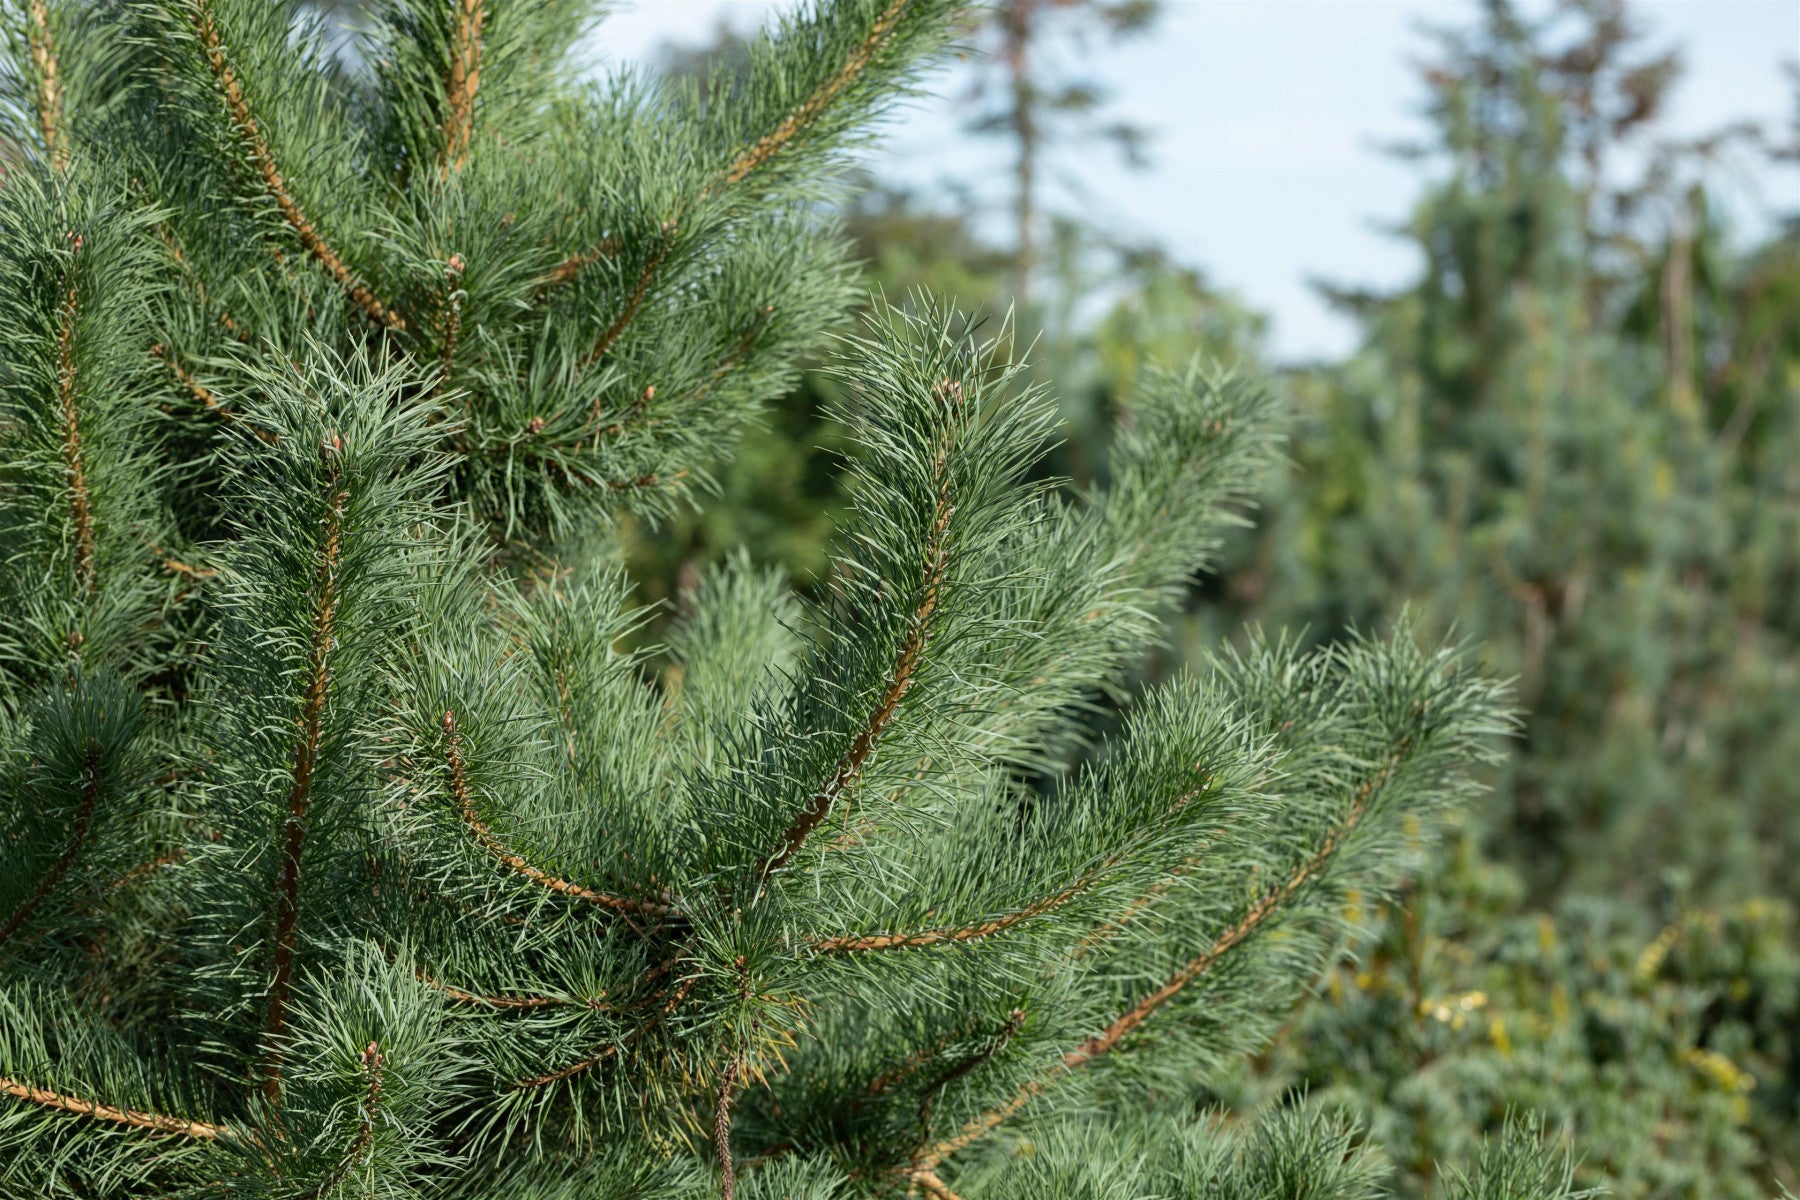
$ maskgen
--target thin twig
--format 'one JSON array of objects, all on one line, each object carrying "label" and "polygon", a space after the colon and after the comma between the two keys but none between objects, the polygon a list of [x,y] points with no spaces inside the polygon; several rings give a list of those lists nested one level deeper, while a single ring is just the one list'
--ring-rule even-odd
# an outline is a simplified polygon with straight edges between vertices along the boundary
[{"label": "thin twig", "polygon": [[[924,546],[925,569],[915,607],[909,618],[907,632],[881,697],[826,781],[797,814],[774,847],[758,865],[756,876],[760,879],[784,866],[799,850],[812,831],[827,817],[836,801],[853,787],[912,685],[929,641],[932,618],[937,608],[949,562],[948,527],[955,511],[948,474],[951,439],[947,433],[934,465],[937,488],[932,525]],[[961,405],[963,389],[954,380],[939,384],[945,401]]]},{"label": "thin twig", "polygon": [[321,554],[316,580],[317,600],[309,648],[308,687],[299,722],[299,731],[286,806],[286,819],[277,890],[272,956],[272,978],[266,1020],[268,1043],[264,1088],[271,1103],[280,1102],[283,1055],[281,1041],[285,1034],[298,918],[301,863],[313,782],[323,731],[323,717],[331,679],[331,655],[334,644],[344,512],[349,492],[338,482],[335,456],[328,446],[326,452],[331,486],[327,495]]},{"label": "thin twig", "polygon": [[150,1130],[160,1133],[175,1134],[200,1139],[215,1139],[231,1132],[224,1126],[135,1110],[116,1108],[23,1083],[0,1076],[0,1092],[18,1099],[82,1116]]},{"label": "thin twig", "polygon": [[274,159],[271,148],[245,96],[235,71],[227,58],[220,33],[207,0],[193,0],[194,25],[209,68],[225,100],[231,120],[271,200],[304,249],[317,261],[373,322],[394,330],[405,330],[406,322],[397,312],[377,298],[371,289],[358,279],[294,199]]},{"label": "thin twig", "polygon": [[556,877],[536,867],[506,847],[480,819],[475,809],[473,795],[468,785],[460,744],[460,733],[454,712],[446,711],[441,719],[446,738],[446,761],[449,771],[451,792],[464,822],[482,848],[514,872],[535,883],[553,891],[621,912],[670,917],[679,915],[679,910],[673,905],[611,895]]},{"label": "thin twig", "polygon": [[[1065,1070],[1074,1070],[1102,1056],[1189,985],[1207,973],[1228,952],[1249,938],[1319,873],[1361,821],[1375,792],[1382,788],[1410,751],[1410,739],[1404,741],[1355,792],[1348,812],[1329,832],[1317,850],[1291,872],[1287,879],[1254,902],[1238,920],[1218,935],[1202,952],[1179,968],[1159,987],[1096,1034],[1065,1054],[1058,1064]],[[951,1155],[984,1137],[1048,1088],[1050,1077],[1040,1076],[1026,1082],[1011,1098],[967,1123],[956,1135],[937,1143],[914,1159],[913,1170],[932,1170]]]}]

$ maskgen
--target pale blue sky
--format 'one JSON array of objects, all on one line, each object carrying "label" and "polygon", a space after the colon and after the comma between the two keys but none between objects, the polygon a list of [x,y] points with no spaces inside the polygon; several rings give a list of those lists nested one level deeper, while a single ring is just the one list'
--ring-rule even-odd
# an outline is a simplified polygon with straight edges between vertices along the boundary
[{"label": "pale blue sky", "polygon": [[[1417,134],[1417,91],[1406,58],[1425,44],[1413,33],[1419,22],[1461,22],[1474,12],[1473,0],[1170,0],[1155,38],[1103,51],[1097,70],[1114,88],[1117,113],[1154,129],[1149,171],[1125,172],[1099,151],[1077,159],[1088,212],[1131,234],[1159,240],[1273,318],[1273,350],[1283,360],[1340,354],[1350,347],[1353,330],[1312,295],[1306,280],[1317,276],[1350,283],[1391,283],[1405,277],[1412,265],[1408,251],[1374,226],[1403,216],[1418,187],[1417,171],[1378,154],[1376,145]],[[1741,117],[1784,123],[1794,102],[1780,63],[1800,59],[1800,0],[1639,0],[1637,7],[1654,33],[1684,46],[1688,70],[1670,114],[1677,133],[1700,133]],[[930,84],[939,97],[904,111],[869,164],[882,178],[926,188],[945,175],[971,180],[994,173],[998,152],[957,134],[954,95],[964,86],[953,68]],[[763,0],[642,0],[611,16],[592,41],[597,60],[647,57],[663,40],[701,41],[721,19],[738,28],[752,28],[779,4]],[[1738,221],[1750,227],[1774,212],[1800,209],[1800,173],[1755,170],[1729,181]]]}]

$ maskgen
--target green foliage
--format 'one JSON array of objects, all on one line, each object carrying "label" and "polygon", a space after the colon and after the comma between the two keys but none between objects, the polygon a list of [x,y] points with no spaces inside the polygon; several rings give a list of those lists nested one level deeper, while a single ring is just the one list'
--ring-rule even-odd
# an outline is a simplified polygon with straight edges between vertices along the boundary
[{"label": "green foliage", "polygon": [[1389,1152],[1404,1194],[1431,1195],[1447,1186],[1437,1164],[1468,1161],[1502,1114],[1513,1109],[1535,1111],[1580,1148],[1574,1178],[1615,1195],[1766,1195],[1768,1161],[1791,1150],[1794,1096],[1792,1035],[1800,973],[1791,909],[1759,901],[1725,912],[1689,910],[1650,940],[1636,933],[1618,908],[1591,901],[1571,908],[1559,920],[1524,909],[1516,876],[1470,859],[1393,913],[1358,959],[1328,975],[1321,999],[1297,1012],[1276,1049],[1260,1058],[1257,1074],[1222,1089],[1238,1105],[1269,1091],[1306,1085],[1317,1102],[1356,1115]]},{"label": "green foliage", "polygon": [[[1128,703],[1138,659],[1189,577],[1208,563],[1275,459],[1281,431],[1266,391],[1243,374],[1200,366],[1142,372],[1102,484],[1067,487],[1044,469],[1059,410],[1011,353],[1014,340],[922,295],[842,341],[829,416],[853,448],[829,568],[804,602],[740,555],[684,588],[664,662],[615,552],[620,522],[667,515],[846,306],[847,259],[819,212],[843,153],[946,39],[952,6],[921,0],[833,0],[780,19],[737,76],[702,85],[577,80],[567,60],[588,6],[479,0],[374,4],[350,71],[315,16],[263,0],[139,0],[91,9],[31,2],[12,12],[24,89],[4,191],[6,462],[6,594],[0,988],[0,1180],[27,1196],[831,1196],[1036,1194],[1021,1146],[1259,1047],[1342,944],[1347,895],[1384,896],[1409,872],[1509,720],[1502,690],[1407,626],[1316,650],[1264,639],[1144,694],[1117,737],[1099,738],[1094,710]],[[1342,1124],[1296,1108],[1239,1137],[1208,1123],[1146,1127],[1182,1194],[1366,1196],[1379,1162]],[[1131,1194],[1130,1160],[1053,1166],[1070,1194]],[[91,68],[54,52],[77,30],[122,49],[66,92],[48,82]],[[1477,1174],[1503,1180],[1539,1149],[1507,1142]]]}]

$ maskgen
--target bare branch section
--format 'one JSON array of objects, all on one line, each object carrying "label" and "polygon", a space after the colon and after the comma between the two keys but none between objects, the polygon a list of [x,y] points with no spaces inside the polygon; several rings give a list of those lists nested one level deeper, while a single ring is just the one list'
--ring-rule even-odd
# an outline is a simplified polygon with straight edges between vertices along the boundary
[{"label": "bare branch section", "polygon": [[479,818],[467,783],[465,767],[461,753],[460,736],[454,712],[446,710],[442,722],[446,738],[446,757],[452,794],[464,822],[482,848],[514,872],[539,885],[560,893],[620,912],[667,917],[679,915],[674,905],[611,895],[551,875],[534,866],[505,846]]},{"label": "bare branch section", "polygon": [[963,1200],[960,1196],[947,1186],[932,1170],[922,1169],[910,1173],[911,1181],[934,1200]]},{"label": "bare branch section", "polygon": [[194,25],[209,68],[227,104],[231,120],[252,161],[269,196],[303,247],[333,278],[373,322],[391,329],[404,330],[407,324],[398,313],[378,299],[367,285],[361,282],[322,235],[291,194],[225,52],[220,34],[207,0],[193,0]]},{"label": "bare branch section", "polygon": [[733,1200],[735,1189],[735,1171],[730,1148],[731,1114],[739,1082],[740,1064],[734,1060],[726,1068],[722,1077],[713,1130],[715,1147],[720,1160],[722,1176],[722,1200]]},{"label": "bare branch section", "polygon": [[92,825],[99,799],[100,750],[96,742],[90,740],[84,763],[82,798],[69,845],[47,872],[29,897],[0,927],[0,944],[4,944],[29,918],[55,888],[81,851]]},{"label": "bare branch section", "polygon": [[0,1076],[0,1093],[25,1101],[77,1115],[164,1133],[209,1140],[229,1135],[228,1127],[176,1117],[108,1106],[5,1078]]},{"label": "bare branch section", "polygon": [[287,815],[277,888],[272,960],[272,978],[266,1020],[269,1046],[264,1073],[265,1092],[271,1102],[280,1102],[283,1054],[280,1043],[285,1033],[299,905],[300,871],[313,781],[321,741],[323,716],[329,688],[342,547],[342,524],[349,493],[335,481],[328,497],[322,549],[317,576],[317,605],[309,650],[308,689],[299,720],[300,739],[296,748],[287,803]]},{"label": "bare branch section", "polygon": [[[1389,780],[1408,753],[1409,744],[1403,741],[1375,772],[1359,786],[1343,819],[1333,826],[1317,850],[1291,872],[1281,884],[1261,895],[1234,924],[1223,931],[1199,954],[1180,967],[1160,986],[1099,1032],[1063,1056],[1060,1065],[1066,1070],[1074,1070],[1104,1055],[1186,987],[1205,975],[1222,957],[1256,933],[1320,872],[1362,820],[1372,797]],[[1048,1088],[1051,1076],[1040,1076],[1027,1082],[1007,1101],[969,1122],[955,1135],[937,1143],[914,1160],[912,1174],[932,1171],[949,1157],[993,1131]]]},{"label": "bare branch section", "polygon": [[903,644],[879,701],[824,784],[805,805],[757,869],[759,879],[781,868],[798,852],[811,832],[828,816],[837,800],[852,788],[913,684],[928,644],[932,618],[937,607],[949,560],[947,532],[954,509],[947,474],[949,447],[947,440],[936,461],[938,488],[931,531],[926,541],[924,581]]},{"label": "bare branch section", "polygon": [[27,36],[30,59],[37,75],[36,99],[40,126],[51,168],[59,174],[66,168],[68,157],[67,139],[63,121],[63,93],[45,0],[31,0],[27,7]]},{"label": "bare branch section", "polygon": [[442,141],[439,169],[441,179],[464,165],[473,126],[475,96],[479,85],[482,28],[486,18],[485,0],[457,0],[453,38],[452,57],[446,79],[446,107],[441,131]]}]

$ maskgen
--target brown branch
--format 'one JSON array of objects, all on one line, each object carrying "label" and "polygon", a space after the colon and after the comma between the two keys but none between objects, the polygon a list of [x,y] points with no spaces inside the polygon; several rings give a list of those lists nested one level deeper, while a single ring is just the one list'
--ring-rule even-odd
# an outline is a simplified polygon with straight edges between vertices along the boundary
[{"label": "brown branch", "polygon": [[[945,1033],[931,1044],[912,1051],[897,1065],[876,1076],[865,1088],[865,1097],[859,1097],[851,1102],[852,1110],[860,1109],[866,1097],[879,1096],[910,1075],[943,1051],[953,1036]],[[964,1036],[972,1035],[976,1028],[976,1021],[972,1017],[959,1032]]]},{"label": "brown branch", "polygon": [[370,1041],[361,1055],[361,1064],[369,1079],[362,1108],[358,1135],[345,1159],[347,1165],[359,1157],[370,1141],[382,1094],[385,1060],[376,1041]]},{"label": "brown branch", "polygon": [[[748,357],[757,336],[766,326],[774,305],[766,305],[702,384],[679,403],[677,408],[694,406],[705,400],[715,386]],[[648,409],[656,394],[656,385],[649,385],[612,421],[596,431],[593,444],[598,447],[601,438],[616,438],[622,436]],[[598,426],[605,398],[604,393],[595,396],[584,430]],[[581,443],[577,440],[576,451],[580,451]]]},{"label": "brown branch", "polygon": [[[1281,885],[1265,893],[1247,909],[1242,917],[1217,936],[1201,953],[1183,965],[1159,987],[1098,1033],[1064,1055],[1059,1064],[1066,1070],[1077,1069],[1108,1052],[1183,989],[1207,973],[1221,957],[1253,935],[1325,866],[1365,815],[1369,800],[1387,781],[1406,756],[1411,742],[1404,739],[1376,772],[1359,786],[1343,819],[1333,826],[1317,850],[1295,869]],[[954,1136],[939,1142],[914,1160],[913,1170],[931,1170],[961,1149],[983,1138],[1048,1088],[1050,1077],[1041,1076],[1026,1082],[1009,1100],[971,1120]]]},{"label": "brown branch", "polygon": [[362,1052],[362,1067],[369,1077],[369,1085],[362,1098],[362,1113],[356,1124],[356,1133],[341,1159],[326,1180],[306,1193],[303,1200],[317,1200],[340,1184],[369,1148],[369,1143],[374,1137],[374,1119],[382,1107],[382,1075],[387,1063],[379,1042],[371,1042]]},{"label": "brown branch", "polygon": [[[812,831],[828,816],[837,799],[851,789],[912,685],[929,640],[930,622],[937,607],[949,559],[946,533],[954,511],[947,474],[949,440],[939,450],[935,471],[938,483],[932,526],[925,545],[925,571],[918,602],[909,620],[907,633],[882,696],[823,786],[798,813],[775,846],[759,865],[756,874],[760,879],[781,868],[796,854]],[[939,387],[945,398],[961,404],[961,386],[948,380]]]},{"label": "brown branch", "polygon": [[360,1056],[361,1068],[369,1076],[365,1094],[360,1109],[359,1124],[357,1133],[332,1173],[318,1186],[305,1193],[304,1200],[318,1200],[337,1187],[366,1152],[372,1139],[383,1091],[385,1060],[376,1041],[370,1041]]},{"label": "brown branch", "polygon": [[658,247],[646,261],[625,305],[604,332],[593,349],[583,361],[583,366],[592,365],[604,356],[635,317],[648,293],[656,272],[672,250],[674,226],[672,222],[664,222]]},{"label": "brown branch", "polygon": [[128,870],[111,883],[108,890],[115,890],[129,886],[137,880],[146,877],[174,864],[184,861],[186,857],[186,850],[179,847],[168,855],[163,855]]},{"label": "brown branch", "polygon": [[[919,948],[948,943],[975,940],[1004,931],[1042,914],[1055,910],[1089,890],[1102,873],[1124,860],[1128,847],[1110,855],[1084,872],[1078,879],[1061,890],[1003,916],[958,927],[897,934],[851,935],[811,939],[806,947],[815,951],[842,953]],[[1168,813],[1177,813],[1205,791],[1212,783],[1210,776],[1206,782],[1180,796],[1169,805]]]},{"label": "brown branch", "polygon": [[930,1169],[919,1169],[909,1173],[909,1178],[935,1200],[963,1200],[960,1196],[952,1190]]},{"label": "brown branch", "polygon": [[736,185],[772,158],[816,121],[842,91],[853,83],[869,65],[899,21],[911,0],[890,0],[863,41],[854,49],[841,66],[800,104],[786,115],[777,127],[743,152],[726,170],[723,178],[727,184]]},{"label": "brown branch", "polygon": [[450,778],[450,789],[462,819],[482,848],[514,872],[535,883],[553,891],[621,912],[668,917],[680,915],[674,905],[611,895],[553,876],[536,867],[506,847],[478,817],[460,749],[460,735],[453,711],[445,711],[442,721],[446,742],[446,760]]},{"label": "brown branch", "polygon": [[735,1059],[726,1068],[720,1083],[720,1091],[714,1119],[714,1144],[720,1160],[722,1175],[722,1200],[733,1200],[735,1188],[735,1173],[731,1155],[730,1138],[731,1112],[737,1089],[740,1065]]},{"label": "brown branch", "polygon": [[63,94],[45,0],[30,0],[27,9],[27,37],[30,58],[37,75],[37,106],[41,129],[52,170],[60,174],[66,167],[69,152],[63,122]]},{"label": "brown branch", "polygon": [[957,927],[901,933],[872,935],[847,935],[809,940],[807,948],[818,952],[845,953],[920,948],[949,943],[977,940],[1004,931],[1040,915],[1055,910],[1086,891],[1098,876],[1100,868],[1096,868],[1053,895],[1042,898],[1003,916],[976,923]]},{"label": "brown branch", "polygon": [[949,1084],[966,1075],[990,1060],[1009,1043],[1023,1025],[1026,1015],[1025,1010],[1016,1008],[1011,1011],[1005,1024],[981,1049],[965,1058],[925,1087],[920,1103],[919,1114],[920,1126],[928,1136],[931,1109],[936,1099]]},{"label": "brown branch", "polygon": [[90,739],[85,756],[82,798],[69,844],[46,873],[32,893],[0,928],[0,944],[4,944],[29,918],[54,889],[73,863],[85,842],[93,821],[99,798],[100,751],[97,742]]},{"label": "brown branch", "polygon": [[293,198],[226,54],[220,34],[207,0],[194,0],[193,13],[195,28],[209,68],[225,100],[231,120],[271,200],[304,249],[316,260],[373,322],[394,330],[405,330],[406,324],[400,315],[378,299],[368,286],[358,279]]},{"label": "brown branch", "polygon": [[344,511],[349,492],[337,481],[335,464],[330,463],[332,490],[328,493],[321,555],[316,582],[318,597],[309,650],[308,689],[298,721],[299,732],[286,805],[287,814],[277,890],[272,955],[272,977],[266,1021],[269,1044],[265,1066],[265,1092],[272,1104],[280,1101],[282,1059],[281,1040],[285,1033],[299,906],[300,870],[313,781],[322,735],[323,716],[331,678],[331,650],[334,643]]},{"label": "brown branch", "polygon": [[219,401],[215,393],[198,381],[196,377],[181,364],[172,347],[159,342],[152,345],[151,353],[165,363],[174,378],[209,411],[228,423],[235,423],[238,418],[234,412]]},{"label": "brown branch", "polygon": [[[95,547],[90,493],[86,477],[77,393],[77,368],[74,359],[78,290],[71,280],[61,306],[57,347],[57,374],[60,411],[63,423],[62,453],[70,492],[71,516],[74,528],[75,579],[78,589],[91,596],[96,591]],[[83,243],[81,236],[71,234],[72,256],[80,254]]]},{"label": "brown branch", "polygon": [[[150,346],[150,353],[165,363],[174,378],[196,398],[205,409],[225,423],[236,426],[240,420],[238,414],[219,400],[216,394],[204,385],[181,363],[172,347],[158,341]],[[251,430],[257,438],[267,444],[273,445],[279,441],[278,435],[265,428],[252,426]],[[220,318],[229,323],[228,314]]]},{"label": "brown branch", "polygon": [[438,991],[452,1001],[505,1010],[524,1010],[564,1006],[580,1006],[599,1011],[612,1011],[612,1007],[597,998],[581,1000],[547,996],[518,996],[506,995],[496,996],[473,993],[442,982],[423,971],[415,968],[414,975],[421,982]]},{"label": "brown branch", "polygon": [[460,169],[464,164],[473,126],[474,105],[480,74],[481,34],[486,15],[484,0],[460,0],[457,4],[453,37],[454,47],[446,81],[446,109],[442,127],[442,145],[439,167],[440,178],[446,178],[453,168]]},{"label": "brown branch", "polygon": [[594,249],[573,252],[560,261],[540,282],[537,298],[542,299],[545,293],[570,282],[583,270],[590,265],[612,255],[618,249],[616,239],[606,237]]},{"label": "brown branch", "polygon": [[608,1046],[597,1055],[552,1072],[542,1075],[515,1082],[511,1085],[514,1090],[526,1090],[561,1081],[583,1073],[611,1059],[617,1052],[617,1044]]},{"label": "brown branch", "polygon": [[[898,23],[912,0],[891,0],[863,40],[854,48],[840,67],[782,119],[775,128],[745,150],[727,166],[717,182],[710,184],[699,194],[703,201],[725,186],[736,186],[812,126],[833,101],[866,70]],[[596,250],[573,253],[561,261],[545,280],[545,288],[560,286],[572,280],[585,266],[609,253],[610,247],[605,242]],[[640,292],[648,286],[649,278],[660,265],[660,255],[647,266],[637,286]]]},{"label": "brown branch", "polygon": [[134,1110],[116,1108],[0,1077],[0,1092],[18,1099],[82,1116],[147,1129],[159,1133],[174,1134],[200,1139],[213,1139],[229,1135],[229,1130],[224,1126]]}]

